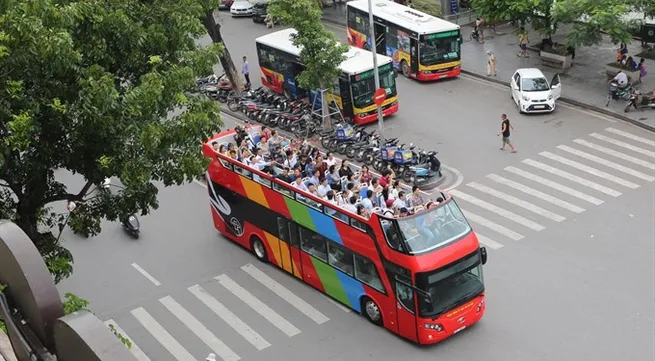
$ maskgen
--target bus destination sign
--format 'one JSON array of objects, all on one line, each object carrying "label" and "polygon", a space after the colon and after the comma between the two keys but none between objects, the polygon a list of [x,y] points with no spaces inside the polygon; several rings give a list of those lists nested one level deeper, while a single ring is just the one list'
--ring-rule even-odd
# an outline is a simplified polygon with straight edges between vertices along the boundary
[{"label": "bus destination sign", "polygon": [[460,33],[459,30],[455,30],[451,31],[432,34],[425,35],[423,36],[424,40],[428,40],[444,38],[449,37],[459,36]]},{"label": "bus destination sign", "polygon": [[[368,79],[374,77],[374,69],[367,71],[357,75],[353,76],[354,80],[356,81]],[[378,67],[380,75],[381,74],[388,72],[392,70],[392,63],[391,63]]]}]

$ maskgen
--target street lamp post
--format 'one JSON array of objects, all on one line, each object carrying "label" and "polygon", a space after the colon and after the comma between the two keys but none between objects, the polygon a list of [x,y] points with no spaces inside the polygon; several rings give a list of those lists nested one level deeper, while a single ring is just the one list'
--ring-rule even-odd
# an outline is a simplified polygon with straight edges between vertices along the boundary
[{"label": "street lamp post", "polygon": [[[374,72],[374,76],[376,91],[380,89],[380,80],[378,68],[377,55],[377,49],[375,33],[374,27],[373,6],[373,0],[368,0],[369,24],[369,35],[371,39],[371,50],[373,58]],[[377,107],[378,124],[380,139],[380,146],[385,145],[384,128],[383,121],[382,104],[378,104]]]}]

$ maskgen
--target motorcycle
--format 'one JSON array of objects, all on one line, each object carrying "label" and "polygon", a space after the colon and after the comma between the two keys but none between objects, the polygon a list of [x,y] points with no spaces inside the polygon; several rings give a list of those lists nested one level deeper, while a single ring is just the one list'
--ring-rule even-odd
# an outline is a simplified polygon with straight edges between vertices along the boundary
[{"label": "motorcycle", "polygon": [[623,99],[624,100],[629,100],[631,95],[632,87],[631,83],[628,83],[624,88],[620,88],[617,83],[613,82],[609,86],[606,106],[608,106],[612,99],[617,100]]},{"label": "motorcycle", "polygon": [[[137,240],[140,234],[140,222],[135,214],[130,214],[120,222],[124,230]],[[105,178],[104,182],[100,186],[101,190],[106,192],[110,192],[111,184],[111,178]]]},{"label": "motorcycle", "polygon": [[635,90],[631,95],[629,100],[624,109],[624,112],[629,112],[630,108],[633,107],[636,109],[642,109],[646,108],[655,109],[655,90],[651,92],[642,95],[639,91]]},{"label": "motorcycle", "polygon": [[425,154],[425,162],[421,164],[406,167],[402,175],[403,181],[420,187],[433,180],[442,176],[441,168],[441,164],[436,156],[437,152],[435,151],[430,151]]}]

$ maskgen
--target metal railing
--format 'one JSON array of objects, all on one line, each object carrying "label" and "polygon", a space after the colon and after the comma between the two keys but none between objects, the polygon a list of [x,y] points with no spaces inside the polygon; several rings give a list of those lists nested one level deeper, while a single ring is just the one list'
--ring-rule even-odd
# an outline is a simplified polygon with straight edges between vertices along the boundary
[{"label": "metal railing", "polygon": [[470,9],[471,10],[466,10],[455,14],[449,15],[441,15],[440,17],[446,20],[454,23],[460,25],[468,25],[476,21],[477,15],[474,10]]}]

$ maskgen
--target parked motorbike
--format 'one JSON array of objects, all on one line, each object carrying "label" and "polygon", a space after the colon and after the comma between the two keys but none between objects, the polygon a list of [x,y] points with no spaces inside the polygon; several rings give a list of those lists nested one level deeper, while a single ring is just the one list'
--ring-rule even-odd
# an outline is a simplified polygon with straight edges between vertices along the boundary
[{"label": "parked motorbike", "polygon": [[420,186],[442,176],[441,167],[441,163],[436,156],[437,152],[435,151],[431,151],[427,152],[424,152],[423,162],[414,166],[410,166],[406,167],[402,175],[403,180],[404,182]]},{"label": "parked motorbike", "polygon": [[629,112],[631,107],[633,107],[636,109],[645,109],[643,108],[655,109],[655,90],[645,94],[642,94],[636,90],[632,92],[629,100],[624,109],[624,112]]},{"label": "parked motorbike", "polygon": [[609,86],[606,106],[608,106],[612,99],[617,100],[623,99],[624,100],[629,100],[631,95],[632,88],[632,84],[628,83],[624,88],[620,88],[617,83],[613,82]]}]

